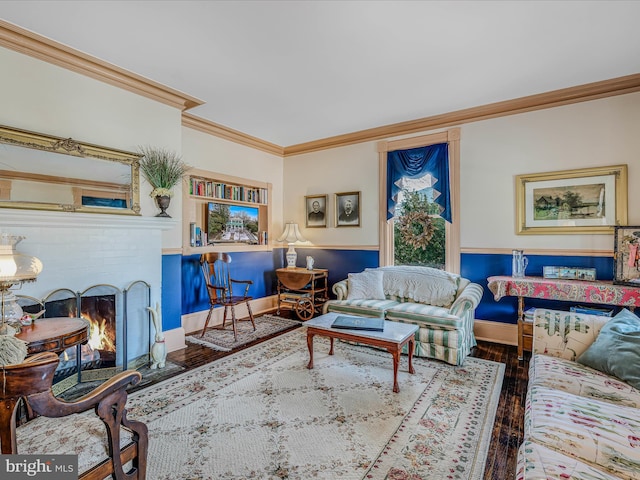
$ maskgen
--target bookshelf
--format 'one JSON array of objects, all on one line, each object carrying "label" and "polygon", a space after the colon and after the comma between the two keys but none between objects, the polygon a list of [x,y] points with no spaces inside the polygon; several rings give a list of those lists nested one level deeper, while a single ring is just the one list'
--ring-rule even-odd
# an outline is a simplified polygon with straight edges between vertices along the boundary
[{"label": "bookshelf", "polygon": [[[263,182],[203,170],[191,169],[187,176],[187,182],[183,187],[183,233],[182,238],[183,254],[197,254],[215,251],[233,252],[238,251],[263,251],[270,250],[272,241],[270,233],[271,215],[271,183]],[[201,231],[201,245],[192,245],[192,224]],[[208,230],[208,218],[216,219],[217,225]]]}]

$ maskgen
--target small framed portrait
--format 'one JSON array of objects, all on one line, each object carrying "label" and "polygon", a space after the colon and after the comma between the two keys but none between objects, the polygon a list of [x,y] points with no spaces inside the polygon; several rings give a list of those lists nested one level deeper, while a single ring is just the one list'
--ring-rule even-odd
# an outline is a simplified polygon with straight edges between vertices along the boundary
[{"label": "small framed portrait", "polygon": [[323,228],[327,226],[327,205],[328,196],[326,195],[317,195],[305,196],[306,228]]},{"label": "small framed portrait", "polygon": [[335,200],[336,227],[360,227],[360,216],[361,212],[360,205],[360,192],[347,192],[343,193],[335,193]]}]

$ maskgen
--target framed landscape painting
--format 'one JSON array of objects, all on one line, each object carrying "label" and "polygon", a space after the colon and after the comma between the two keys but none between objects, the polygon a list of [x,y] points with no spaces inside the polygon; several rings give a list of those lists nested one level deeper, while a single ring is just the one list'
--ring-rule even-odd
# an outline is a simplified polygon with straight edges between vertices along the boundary
[{"label": "framed landscape painting", "polygon": [[627,221],[627,165],[611,166],[522,175],[516,175],[516,234],[611,234],[616,225],[624,225]]}]

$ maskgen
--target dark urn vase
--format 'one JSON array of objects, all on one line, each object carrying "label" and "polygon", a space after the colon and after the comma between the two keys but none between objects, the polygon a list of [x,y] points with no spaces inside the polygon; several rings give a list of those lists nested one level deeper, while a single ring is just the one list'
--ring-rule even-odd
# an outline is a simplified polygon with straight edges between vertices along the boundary
[{"label": "dark urn vase", "polygon": [[158,207],[161,211],[160,213],[155,216],[157,217],[166,217],[171,218],[171,217],[166,211],[170,204],[171,197],[169,196],[158,196],[154,198],[156,198],[156,202]]}]

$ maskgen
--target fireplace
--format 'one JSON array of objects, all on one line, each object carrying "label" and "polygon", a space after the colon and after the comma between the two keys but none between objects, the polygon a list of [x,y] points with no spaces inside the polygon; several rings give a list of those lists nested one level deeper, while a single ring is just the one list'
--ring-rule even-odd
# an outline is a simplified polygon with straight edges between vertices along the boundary
[{"label": "fireplace", "polygon": [[125,369],[136,369],[149,363],[152,340],[151,321],[147,308],[150,304],[150,284],[139,279],[122,289],[112,285],[102,284],[93,285],[81,292],[75,292],[66,288],[56,289],[41,300],[28,297],[17,297],[25,312],[36,313],[44,309],[44,318],[72,317],[80,317],[88,321],[90,325],[88,344],[69,348],[60,354],[60,363],[54,377],[54,391],[60,393],[80,382],[107,379]]}]

